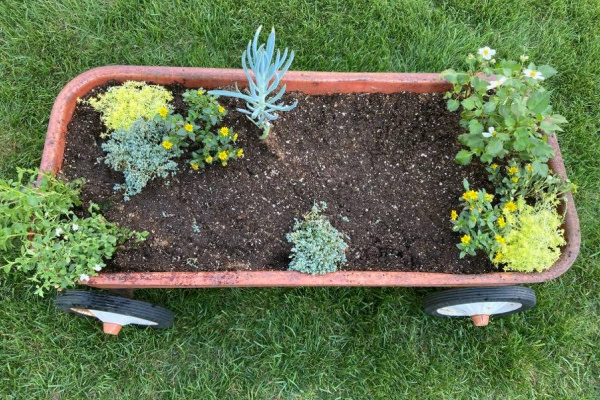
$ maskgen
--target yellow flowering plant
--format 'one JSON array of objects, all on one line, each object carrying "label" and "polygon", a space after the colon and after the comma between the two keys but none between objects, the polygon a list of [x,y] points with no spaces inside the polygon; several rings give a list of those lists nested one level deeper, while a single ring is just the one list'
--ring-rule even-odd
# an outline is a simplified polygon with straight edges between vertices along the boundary
[{"label": "yellow flowering plant", "polygon": [[465,191],[461,197],[460,213],[456,210],[451,210],[450,217],[453,226],[453,230],[461,233],[461,239],[457,246],[460,250],[460,258],[464,258],[467,255],[475,255],[476,251],[481,249],[488,252],[491,261],[497,252],[507,228],[506,220],[503,216],[503,209],[500,203],[493,205],[496,196],[489,193],[484,189],[477,190],[477,191],[470,189],[468,181],[464,179],[463,183]]},{"label": "yellow flowering plant", "polygon": [[202,88],[195,90],[186,90],[183,94],[183,101],[185,101],[189,107],[186,119],[188,122],[201,124],[201,122],[205,125],[201,128],[205,131],[210,131],[212,127],[220,123],[225,115],[227,115],[227,111],[217,100],[217,96],[210,95]]},{"label": "yellow flowering plant", "polygon": [[571,183],[569,179],[563,179],[548,168],[547,164],[543,165],[544,174],[539,174],[539,167],[532,163],[522,162],[515,158],[508,160],[507,164],[501,166],[493,165],[486,167],[488,174],[488,178],[495,188],[496,194],[506,198],[510,198],[515,199],[521,197],[532,201],[539,200],[542,195],[550,194],[559,196],[564,193],[575,189],[575,185]]},{"label": "yellow flowering plant", "polygon": [[183,100],[189,106],[186,116],[167,110],[160,110],[154,119],[163,123],[168,133],[163,139],[162,146],[168,150],[172,149],[175,151],[181,148],[189,148],[190,160],[190,168],[195,171],[217,162],[224,166],[228,166],[228,160],[243,158],[243,150],[236,146],[238,135],[229,127],[223,126],[215,130],[215,126],[221,123],[227,111],[217,100],[217,96],[207,94],[205,90],[201,88],[196,90],[188,90],[183,93]]}]

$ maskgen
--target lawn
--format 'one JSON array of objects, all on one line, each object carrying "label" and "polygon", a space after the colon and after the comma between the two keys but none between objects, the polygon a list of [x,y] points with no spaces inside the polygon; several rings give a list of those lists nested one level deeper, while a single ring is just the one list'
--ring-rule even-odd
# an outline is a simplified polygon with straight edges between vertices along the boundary
[{"label": "lawn", "polygon": [[424,314],[419,303],[429,289],[351,288],[248,289],[139,291],[139,297],[176,311],[175,328],[163,331],[146,331],[127,326],[117,338],[102,335],[99,322],[60,314],[52,304],[52,295],[39,299],[23,276],[0,277],[0,399],[395,399],[600,399],[600,150],[600,2],[596,0],[490,1],[318,1],[296,0],[277,1],[35,0],[2,0],[0,10],[0,176],[12,177],[16,166],[34,167],[39,164],[49,114],[56,95],[69,80],[90,68],[109,64],[238,67],[241,50],[259,24],[276,28],[280,45],[296,49],[295,70],[434,72],[460,65],[466,54],[486,44],[513,59],[526,52],[534,62],[549,63],[560,72],[547,83],[554,91],[555,108],[571,122],[559,139],[570,178],[580,186],[575,198],[581,221],[583,241],[580,257],[570,271],[556,281],[535,285],[539,303],[533,311],[495,320],[485,329],[474,328],[468,321],[435,319]]}]

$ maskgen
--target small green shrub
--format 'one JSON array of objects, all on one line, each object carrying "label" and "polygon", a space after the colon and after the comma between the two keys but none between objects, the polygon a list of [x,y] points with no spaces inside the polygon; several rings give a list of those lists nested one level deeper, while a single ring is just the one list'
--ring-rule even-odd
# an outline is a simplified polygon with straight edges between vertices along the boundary
[{"label": "small green shrub", "polygon": [[[86,281],[91,276],[95,276],[105,265],[104,261],[113,255],[117,246],[132,237],[142,241],[147,234],[129,231],[109,222],[97,213],[98,208],[93,203],[88,210],[91,216],[79,219],[70,208],[81,204],[78,197],[82,181],[64,183],[49,175],[43,174],[38,182],[37,189],[34,185],[38,177],[39,171],[18,169],[18,180],[0,181],[0,247],[4,252],[2,269],[6,274],[16,269],[31,274],[30,279],[37,284],[36,294],[41,296],[51,288],[62,289],[70,287],[79,281]],[[7,257],[20,247],[19,255],[12,260]]]},{"label": "small green shrub", "polygon": [[547,196],[544,200],[537,203],[533,206],[527,204],[522,197],[517,200],[517,213],[506,213],[506,219],[511,229],[505,236],[504,241],[494,259],[495,264],[505,264],[505,269],[513,271],[526,272],[542,271],[551,267],[560,256],[560,247],[565,245],[564,232],[561,228],[562,218],[557,211],[558,200],[553,196]]},{"label": "small green shrub", "polygon": [[346,236],[334,228],[326,217],[320,214],[327,208],[326,203],[322,202],[318,205],[315,204],[310,212],[304,216],[303,221],[295,220],[293,231],[286,236],[288,242],[293,243],[291,259],[289,269],[312,274],[323,274],[336,271],[338,267],[347,262],[345,252],[348,246],[344,239]]},{"label": "small green shrub", "polygon": [[101,113],[102,120],[107,128],[111,131],[119,129],[128,129],[140,118],[148,120],[152,119],[161,109],[168,109],[168,102],[174,98],[170,92],[162,86],[154,85],[149,85],[144,82],[128,81],[121,85],[110,87],[106,92],[99,95],[95,98],[91,98],[87,101],[95,110]]},{"label": "small green shrub", "polygon": [[114,191],[124,190],[124,198],[126,202],[131,196],[140,193],[147,183],[156,178],[166,178],[176,173],[178,168],[177,164],[173,159],[181,156],[181,150],[170,142],[162,139],[168,135],[168,129],[163,123],[154,121],[147,121],[139,119],[128,129],[121,128],[113,132],[109,140],[102,144],[102,149],[107,152],[105,163],[110,166],[113,170],[123,172],[125,179],[125,184],[115,184]]}]

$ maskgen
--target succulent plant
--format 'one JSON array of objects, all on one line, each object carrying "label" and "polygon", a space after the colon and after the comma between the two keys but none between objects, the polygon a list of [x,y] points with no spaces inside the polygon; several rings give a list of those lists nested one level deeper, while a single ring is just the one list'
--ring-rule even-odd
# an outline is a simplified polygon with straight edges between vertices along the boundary
[{"label": "succulent plant", "polygon": [[[297,101],[290,105],[286,105],[282,102],[278,103],[286,91],[286,85],[282,86],[276,95],[269,97],[280,85],[281,80],[289,68],[294,57],[294,51],[289,52],[289,58],[287,47],[282,54],[278,49],[275,56],[275,32],[272,28],[266,44],[257,45],[262,25],[257,30],[252,41],[248,42],[247,48],[242,55],[242,66],[248,81],[248,86],[247,94],[243,93],[236,87],[236,91],[218,90],[208,91],[212,95],[232,97],[245,100],[247,109],[237,109],[247,115],[263,132],[260,139],[266,139],[272,126],[272,121],[278,118],[277,111],[290,111],[296,107]],[[249,74],[252,69],[253,75]]]}]

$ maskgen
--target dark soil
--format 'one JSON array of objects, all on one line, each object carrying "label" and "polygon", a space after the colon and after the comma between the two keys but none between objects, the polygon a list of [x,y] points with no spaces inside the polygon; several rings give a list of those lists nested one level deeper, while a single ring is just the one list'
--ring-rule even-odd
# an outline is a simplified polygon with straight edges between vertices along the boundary
[{"label": "dark soil", "polygon": [[[408,93],[311,96],[290,92],[285,97],[286,104],[298,99],[298,108],[280,115],[267,141],[259,141],[259,130],[235,109],[239,104],[234,100],[222,98],[221,102],[230,112],[223,123],[238,132],[245,159],[230,162],[226,169],[216,165],[195,173],[182,161],[179,174],[168,182],[156,180],[126,203],[121,193],[113,192],[114,183],[123,182],[122,175],[111,170],[103,163],[100,134],[105,130],[97,113],[83,103],[79,105],[68,129],[67,146],[62,174],[67,180],[83,176],[87,181],[82,194],[84,201],[98,203],[107,218],[131,229],[150,232],[146,242],[139,244],[127,243],[109,264],[109,271],[155,271],[286,270],[291,247],[284,237],[294,223],[318,201],[325,201],[328,206],[326,213],[335,227],[350,237],[345,270],[417,271],[463,273],[483,273],[496,270],[484,255],[459,260],[458,242],[460,235],[452,231],[449,216],[463,191],[462,180],[467,177],[474,188],[486,183],[484,170],[481,166],[459,167],[453,159],[460,146],[456,140],[459,131],[458,116],[447,111],[441,95]],[[181,87],[173,86],[177,111],[185,113]]]}]

